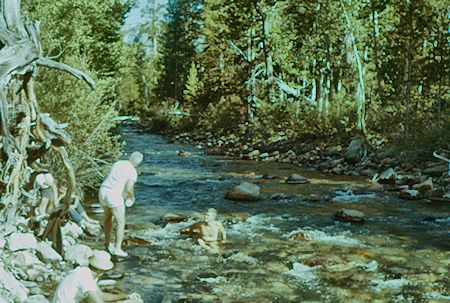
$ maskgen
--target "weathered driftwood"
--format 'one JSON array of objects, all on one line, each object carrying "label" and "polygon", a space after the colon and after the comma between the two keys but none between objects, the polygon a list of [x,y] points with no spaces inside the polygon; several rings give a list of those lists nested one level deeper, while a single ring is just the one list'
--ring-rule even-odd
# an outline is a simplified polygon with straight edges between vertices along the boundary
[{"label": "weathered driftwood", "polygon": [[38,66],[53,68],[68,72],[78,79],[83,79],[91,88],[95,90],[95,82],[84,73],[62,63],[41,56],[39,22],[22,22],[20,10],[20,0],[0,0],[0,160],[0,186],[1,204],[10,206],[0,208],[0,222],[7,223],[13,221],[18,212],[23,210],[24,201],[30,198],[23,188],[30,175],[30,165],[45,154],[50,149],[54,149],[60,156],[68,175],[68,189],[63,201],[64,205],[63,209],[51,215],[46,234],[52,233],[57,249],[61,250],[61,235],[59,231],[62,218],[67,212],[72,192],[76,185],[74,171],[65,148],[71,141],[70,137],[64,129],[65,125],[56,123],[48,114],[40,114],[34,90],[32,77],[36,74]]}]

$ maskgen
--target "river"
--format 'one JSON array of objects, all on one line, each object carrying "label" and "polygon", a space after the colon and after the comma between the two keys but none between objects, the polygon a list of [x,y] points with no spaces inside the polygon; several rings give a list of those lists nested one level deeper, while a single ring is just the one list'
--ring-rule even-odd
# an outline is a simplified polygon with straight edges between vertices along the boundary
[{"label": "river", "polygon": [[[127,237],[138,237],[149,241],[152,245],[125,247],[130,255],[125,261],[116,263],[115,271],[126,274],[114,287],[125,292],[140,292],[145,302],[450,302],[448,269],[450,261],[449,218],[448,203],[400,200],[391,192],[367,193],[368,181],[360,178],[309,173],[293,164],[239,160],[207,155],[200,149],[186,144],[169,143],[161,136],[147,133],[133,127],[122,127],[120,131],[126,143],[126,152],[137,150],[144,154],[144,161],[138,169],[139,177],[135,188],[136,202],[127,212]],[[181,236],[179,231],[200,219],[206,209],[215,207],[227,231],[228,241],[219,255],[208,254],[191,240]],[[261,200],[254,202],[234,202],[224,198],[226,192],[242,181],[249,181],[261,187]],[[356,209],[365,213],[365,221],[362,225],[334,221],[334,213],[341,208]],[[186,215],[190,218],[187,222],[165,223],[159,218],[167,213]],[[294,173],[308,177],[310,184],[285,184],[284,179]],[[272,179],[261,178],[266,173],[279,177]],[[304,236],[296,240],[291,236],[298,233]],[[178,156],[180,149],[188,156]],[[102,219],[101,215],[91,214],[98,219]],[[247,219],[239,220],[240,215]]]}]

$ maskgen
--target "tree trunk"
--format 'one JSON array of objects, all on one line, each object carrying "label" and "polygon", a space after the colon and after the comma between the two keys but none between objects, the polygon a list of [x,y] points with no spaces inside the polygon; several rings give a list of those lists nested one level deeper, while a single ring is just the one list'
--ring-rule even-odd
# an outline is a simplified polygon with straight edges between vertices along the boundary
[{"label": "tree trunk", "polygon": [[363,69],[358,52],[351,25],[350,20],[342,0],[340,2],[343,9],[344,14],[349,31],[353,47],[354,54],[357,62],[359,83],[357,89],[357,96],[358,104],[357,108],[358,124],[358,129],[362,132],[365,137],[367,134],[365,119],[365,108],[366,104],[365,97],[365,91],[364,80]]}]

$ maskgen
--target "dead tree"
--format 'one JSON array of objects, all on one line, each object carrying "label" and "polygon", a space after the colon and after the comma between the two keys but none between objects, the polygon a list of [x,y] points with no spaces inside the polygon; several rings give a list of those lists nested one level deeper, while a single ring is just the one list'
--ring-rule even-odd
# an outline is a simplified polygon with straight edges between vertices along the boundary
[{"label": "dead tree", "polygon": [[[0,0],[0,198],[0,223],[3,228],[7,228],[15,223],[17,216],[22,215],[26,210],[27,200],[37,198],[32,196],[23,189],[23,185],[29,180],[31,170],[30,165],[45,154],[48,150],[53,149],[58,153],[67,172],[68,188],[66,195],[63,199],[64,207],[50,220],[44,235],[45,236],[53,229],[52,234],[59,230],[59,218],[67,213],[71,194],[76,184],[73,169],[65,148],[71,143],[70,137],[64,130],[65,125],[56,123],[48,114],[40,113],[33,86],[33,78],[36,74],[38,67],[42,66],[57,69],[68,72],[77,78],[83,79],[95,90],[95,83],[85,74],[64,64],[42,56],[40,40],[39,23],[30,21],[22,22],[20,10],[20,0]],[[58,240],[53,237],[54,243]],[[57,248],[61,250],[60,244]]]}]

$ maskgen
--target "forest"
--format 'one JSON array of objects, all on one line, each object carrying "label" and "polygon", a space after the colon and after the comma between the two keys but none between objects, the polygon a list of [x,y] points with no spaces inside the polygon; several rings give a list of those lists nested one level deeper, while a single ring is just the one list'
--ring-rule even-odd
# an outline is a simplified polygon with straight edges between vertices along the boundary
[{"label": "forest", "polygon": [[41,21],[43,51],[85,71],[96,81],[98,89],[92,92],[82,83],[50,70],[41,71],[36,80],[37,95],[43,110],[50,113],[62,122],[70,122],[67,129],[75,143],[68,149],[80,182],[91,185],[104,163],[118,156],[120,142],[110,132],[114,125],[113,117],[119,115],[136,115],[153,132],[184,131],[197,133],[210,132],[217,136],[234,134],[262,144],[281,141],[302,142],[330,141],[347,143],[351,137],[361,137],[374,146],[395,146],[399,149],[417,150],[429,155],[432,149],[448,149],[449,135],[449,74],[448,5],[444,0],[422,1],[355,0],[279,1],[265,1],[169,0],[165,8],[157,1],[148,1],[141,11],[146,20],[139,28],[139,36],[147,38],[132,44],[123,43],[121,29],[133,3],[125,1],[90,1],[84,0],[45,2],[29,0],[23,3],[30,19]]}]

